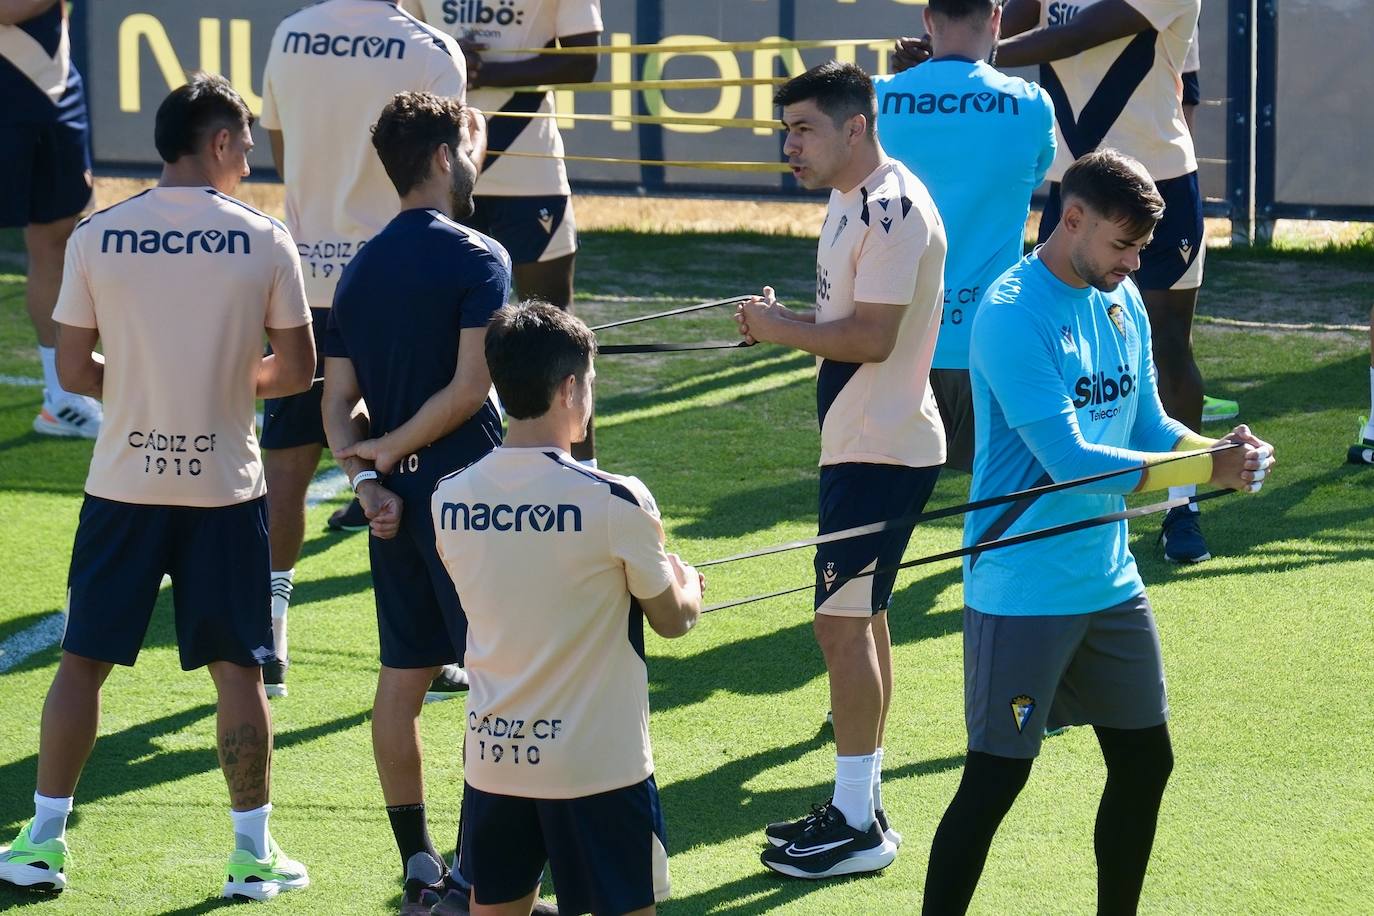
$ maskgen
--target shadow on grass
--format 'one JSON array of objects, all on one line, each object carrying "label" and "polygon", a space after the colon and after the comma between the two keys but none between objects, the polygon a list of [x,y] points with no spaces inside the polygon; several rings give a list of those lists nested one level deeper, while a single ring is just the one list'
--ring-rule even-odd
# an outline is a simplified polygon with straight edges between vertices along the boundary
[{"label": "shadow on grass", "polygon": [[[649,665],[651,710],[661,711],[703,702],[718,690],[739,695],[771,696],[797,689],[825,673],[825,666],[813,634],[810,595],[804,593],[787,599],[795,605],[797,623],[761,635],[722,643],[697,654],[681,657],[654,657]],[[938,595],[950,585],[960,581],[960,570],[956,567],[917,579],[897,593],[889,614],[889,627],[895,646],[959,632],[962,620],[961,613],[929,613]],[[749,613],[748,605],[719,612],[723,614]]]},{"label": "shadow on grass", "polygon": [[[220,770],[211,723],[204,723],[205,739],[203,747],[170,751],[159,747],[157,739],[215,717],[214,703],[203,703],[112,734],[100,736],[82,776],[79,793],[80,804],[86,805],[137,790],[172,783],[187,777]],[[5,829],[15,830],[30,816],[36,775],[37,755],[33,755],[0,766],[0,812],[13,812],[14,819],[2,824]],[[275,750],[285,749],[353,728],[367,721],[369,713],[361,711],[312,726],[278,733],[274,737]]]}]

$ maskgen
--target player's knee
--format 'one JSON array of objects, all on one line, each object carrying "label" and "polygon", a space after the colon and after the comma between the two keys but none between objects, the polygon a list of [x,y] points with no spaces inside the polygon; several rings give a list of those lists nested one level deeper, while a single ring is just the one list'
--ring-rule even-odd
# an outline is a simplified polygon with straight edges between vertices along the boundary
[{"label": "player's knee", "polygon": [[869,619],[818,613],[814,617],[813,630],[818,644],[826,658],[871,652],[872,638]]},{"label": "player's knee", "polygon": [[1166,724],[1143,729],[1097,729],[1109,778],[1129,780],[1138,790],[1162,792],[1174,768],[1174,755]]},{"label": "player's knee", "polygon": [[32,270],[61,270],[67,242],[74,225],[70,219],[52,223],[30,225],[25,232],[25,243]]},{"label": "player's knee", "polygon": [[964,772],[958,791],[962,806],[968,806],[998,819],[1009,810],[1028,780],[1034,760],[1027,758],[1011,758],[971,750],[967,755]]},{"label": "player's knee", "polygon": [[99,690],[114,665],[110,663],[64,651],[60,661],[58,674],[68,685],[84,689]]}]

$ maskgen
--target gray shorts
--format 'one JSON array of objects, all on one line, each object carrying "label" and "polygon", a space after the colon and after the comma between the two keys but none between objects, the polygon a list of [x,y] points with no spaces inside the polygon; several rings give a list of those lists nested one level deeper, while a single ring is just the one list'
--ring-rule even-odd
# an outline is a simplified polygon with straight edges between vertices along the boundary
[{"label": "gray shorts", "polygon": [[965,369],[932,369],[930,375],[931,387],[937,403],[946,434],[947,456],[945,467],[971,473],[974,454],[974,416],[969,371]]},{"label": "gray shorts", "polygon": [[1121,729],[1143,729],[1167,722],[1168,706],[1159,638],[1149,600],[1143,594],[1117,606],[1091,614],[1050,616],[1008,616],[985,614],[967,606],[964,612],[965,711],[969,750],[1013,758],[1037,757],[1045,729],[1088,724]]}]

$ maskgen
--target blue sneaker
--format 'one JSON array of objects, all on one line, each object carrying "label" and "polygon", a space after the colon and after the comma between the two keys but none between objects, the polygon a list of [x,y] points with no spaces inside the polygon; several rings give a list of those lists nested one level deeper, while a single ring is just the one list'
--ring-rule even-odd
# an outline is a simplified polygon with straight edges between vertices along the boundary
[{"label": "blue sneaker", "polygon": [[1189,506],[1180,506],[1168,511],[1164,519],[1159,539],[1163,543],[1165,556],[1169,562],[1177,564],[1188,564],[1201,562],[1212,558],[1200,529],[1199,514]]}]

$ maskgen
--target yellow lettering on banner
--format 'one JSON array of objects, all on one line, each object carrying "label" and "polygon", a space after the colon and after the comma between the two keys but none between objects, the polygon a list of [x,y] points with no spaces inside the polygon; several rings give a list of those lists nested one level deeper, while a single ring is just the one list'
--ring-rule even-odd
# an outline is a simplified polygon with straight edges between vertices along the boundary
[{"label": "yellow lettering on banner", "polygon": [[[780,61],[785,75],[794,76],[804,72],[807,68],[801,56],[800,51],[794,48],[785,50],[757,50],[753,52],[753,68],[752,75],[756,78],[774,76],[774,61]],[[765,85],[754,86],[752,93],[753,117],[760,120],[772,120],[774,116],[772,99],[777,87]],[[775,131],[763,128],[754,128],[753,135],[766,136]],[[758,40],[765,42],[780,41],[787,40],[777,36],[769,36]],[[846,51],[850,48],[838,48],[839,53]]]},{"label": "yellow lettering on banner", "polygon": [[[629,82],[633,79],[632,58],[627,54],[611,54],[611,81],[617,83]],[[625,90],[616,90],[611,92],[611,114],[620,117],[628,116],[634,113],[632,92]],[[628,33],[615,32],[611,34],[610,41],[611,46],[629,46],[632,42],[632,36]],[[627,132],[634,128],[630,121],[616,121],[611,124],[614,131]]]},{"label": "yellow lettering on banner", "polygon": [[[718,101],[715,107],[704,113],[681,112],[668,106],[664,99],[662,90],[652,89],[644,91],[646,107],[654,115],[680,116],[686,114],[710,118],[735,117],[739,110],[742,94],[740,86],[728,86],[720,88]],[[679,56],[698,56],[710,59],[718,68],[721,79],[741,79],[739,63],[733,53],[724,50],[703,52],[656,52],[645,56],[643,78],[647,80],[660,79],[668,61]],[[670,48],[675,45],[695,45],[724,44],[709,36],[697,35],[677,35],[666,37],[659,43],[661,47]],[[664,126],[667,131],[680,133],[713,133],[721,128],[705,125],[678,124]]]},{"label": "yellow lettering on banner", "polygon": [[[556,111],[561,114],[575,114],[575,92],[568,90],[561,90],[554,93],[554,106]],[[559,130],[571,130],[575,128],[576,121],[568,118],[559,118],[555,120]]]},{"label": "yellow lettering on banner", "polygon": [[230,38],[230,62],[229,79],[235,89],[243,98],[253,115],[257,116],[261,114],[262,106],[262,98],[253,91],[252,79],[253,71],[251,55],[251,19],[231,19],[229,28]]},{"label": "yellow lettering on banner", "polygon": [[219,19],[209,18],[200,18],[199,23],[200,55],[200,67],[202,71],[213,73],[222,73],[221,60],[221,27]]},{"label": "yellow lettering on banner", "polygon": [[893,44],[886,42],[869,44],[867,47],[876,53],[876,67],[870,71],[870,76],[890,76],[890,60]]},{"label": "yellow lettering on banner", "polygon": [[169,91],[185,83],[185,72],[160,21],[150,14],[136,13],[125,18],[120,24],[117,37],[120,111],[137,112],[141,110],[140,39],[146,39]]}]

